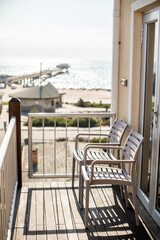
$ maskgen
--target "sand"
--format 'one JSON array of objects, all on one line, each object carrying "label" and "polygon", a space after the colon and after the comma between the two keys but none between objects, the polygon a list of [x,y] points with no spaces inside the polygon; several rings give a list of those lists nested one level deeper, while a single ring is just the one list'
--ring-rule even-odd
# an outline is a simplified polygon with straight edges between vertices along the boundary
[{"label": "sand", "polygon": [[[56,113],[75,113],[90,112],[94,113],[95,112],[104,112],[107,110],[104,108],[82,108],[74,106],[72,104],[77,102],[80,98],[84,101],[88,101],[98,103],[102,102],[103,103],[110,103],[111,101],[111,92],[107,90],[97,90],[77,89],[58,89],[59,93],[64,93],[62,100],[63,103],[62,108],[58,108],[56,109]],[[4,89],[0,89],[0,92],[3,92],[2,102],[8,102],[12,98],[8,96],[11,94],[20,91],[25,91],[26,88],[23,88],[20,84],[19,86],[18,84],[16,89],[12,89],[8,86]],[[6,119],[8,123],[8,105],[3,105],[2,113],[0,115],[0,130],[4,129],[4,122]],[[22,116],[22,121],[26,121],[26,116]]]},{"label": "sand", "polygon": [[[59,93],[64,93],[64,94],[62,98],[63,103],[76,103],[80,98],[84,100],[84,101],[88,101],[98,103],[100,103],[100,101],[103,103],[110,103],[111,96],[111,92],[107,90],[97,90],[79,89],[58,89]],[[10,95],[17,92],[21,91],[25,91],[26,88],[23,88],[20,84],[19,86],[18,84],[16,89],[12,89],[8,86],[4,89],[0,89],[0,92],[3,92],[3,97],[2,101],[4,102],[8,102],[11,98],[8,96]]]},{"label": "sand", "polygon": [[65,93],[63,97],[63,102],[66,103],[77,103],[80,98],[84,100],[84,101],[88,101],[98,103],[100,103],[100,100],[103,103],[110,103],[111,97],[111,92],[107,90],[97,90],[79,89],[59,89],[59,93]]}]

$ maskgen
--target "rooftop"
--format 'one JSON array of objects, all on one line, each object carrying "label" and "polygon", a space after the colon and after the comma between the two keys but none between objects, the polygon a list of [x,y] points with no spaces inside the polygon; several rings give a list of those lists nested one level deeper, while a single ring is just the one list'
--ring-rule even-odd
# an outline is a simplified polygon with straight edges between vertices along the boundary
[{"label": "rooftop", "polygon": [[14,93],[11,93],[10,96],[11,97],[22,99],[49,99],[58,98],[60,95],[57,89],[50,83],[46,84],[48,85],[42,86],[33,87],[29,88],[29,89]]}]

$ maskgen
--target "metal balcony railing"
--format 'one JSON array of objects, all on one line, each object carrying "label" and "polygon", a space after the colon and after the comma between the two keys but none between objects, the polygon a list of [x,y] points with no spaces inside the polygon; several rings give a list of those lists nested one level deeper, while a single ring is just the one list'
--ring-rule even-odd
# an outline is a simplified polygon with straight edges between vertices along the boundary
[{"label": "metal balcony railing", "polygon": [[[110,123],[115,117],[115,113],[98,113],[64,114],[32,113],[30,113],[28,119],[28,154],[29,178],[64,177],[71,177],[72,165],[72,157],[73,151],[75,147],[75,138],[76,134],[81,133],[98,133],[100,134],[107,133],[109,129]],[[81,139],[79,144],[79,148],[82,148],[87,143],[94,139],[91,137]],[[39,121],[41,118],[41,127],[34,127],[33,123],[38,117]],[[47,127],[45,119],[47,118],[52,119],[52,127]],[[63,127],[59,127],[60,118],[64,120],[65,118],[65,123]],[[69,123],[72,118],[77,123],[70,128]],[[97,126],[93,126],[93,121],[96,119],[98,122]],[[87,118],[87,126],[82,126],[82,121],[86,121]],[[97,140],[100,142],[102,141],[103,135]],[[106,123],[108,118],[108,124]]]}]

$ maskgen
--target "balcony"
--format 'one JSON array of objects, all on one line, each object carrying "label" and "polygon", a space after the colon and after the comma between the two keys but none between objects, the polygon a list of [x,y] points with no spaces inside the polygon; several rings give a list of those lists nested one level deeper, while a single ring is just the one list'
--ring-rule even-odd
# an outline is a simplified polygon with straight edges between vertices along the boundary
[{"label": "balcony", "polygon": [[[21,157],[21,143],[18,149],[18,137],[17,133],[20,120],[17,115],[15,119],[12,116],[15,109],[17,109],[11,101],[10,114],[10,123],[1,150],[4,153],[1,155],[0,184],[1,188],[0,201],[0,239],[32,239],[151,239],[151,235],[147,230],[145,224],[140,216],[140,227],[136,227],[135,223],[134,210],[130,207],[127,209],[123,200],[121,199],[118,187],[107,186],[99,187],[92,187],[91,191],[89,217],[89,227],[87,231],[84,226],[84,210],[79,209],[78,200],[78,182],[74,190],[71,187],[71,179],[72,154],[74,147],[74,139],[76,134],[81,132],[98,133],[102,135],[99,140],[101,143],[103,136],[103,132],[107,133],[109,126],[102,124],[103,120],[107,118],[111,120],[115,118],[115,114],[54,114],[29,114],[28,123],[28,136],[26,131],[22,131],[22,139],[28,137],[28,144],[23,145],[22,158],[22,167],[18,162]],[[42,126],[38,129],[32,126],[33,119],[38,117],[42,119]],[[51,129],[45,126],[45,117],[54,118],[54,125]],[[58,127],[56,121],[57,117],[64,117],[66,123],[64,127]],[[88,126],[83,129],[80,125],[80,118],[84,117],[88,119]],[[68,119],[76,118],[76,127],[68,127]],[[91,120],[92,116],[100,121],[96,127],[91,127]],[[82,147],[93,138],[83,139],[79,146]],[[140,205],[140,212],[145,211]],[[17,184],[19,189],[16,196]]]},{"label": "balcony", "polygon": [[118,187],[112,188],[112,186],[108,186],[101,188],[93,187],[91,190],[90,204],[89,219],[89,226],[88,230],[85,230],[84,223],[84,210],[80,210],[77,202],[78,196],[78,186],[73,191],[70,181],[48,181],[28,182],[24,183],[21,192],[19,199],[19,204],[17,208],[15,224],[13,232],[13,239],[75,239],[91,239],[150,239],[143,225],[143,221],[141,222],[140,227],[135,227],[135,218],[133,208],[126,209],[124,202],[121,200]]}]

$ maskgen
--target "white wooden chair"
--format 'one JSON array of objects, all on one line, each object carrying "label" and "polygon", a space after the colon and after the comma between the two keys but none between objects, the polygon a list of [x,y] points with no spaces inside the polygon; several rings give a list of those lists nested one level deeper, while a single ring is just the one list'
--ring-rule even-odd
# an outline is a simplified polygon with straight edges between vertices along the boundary
[{"label": "white wooden chair", "polygon": [[[113,160],[100,160],[102,161],[97,160],[93,161],[90,166],[87,163],[87,158],[89,149],[95,148],[95,145],[87,145],[84,150],[84,164],[82,167],[81,183],[80,196],[80,204],[83,208],[83,195],[84,181],[86,185],[86,191],[85,214],[85,227],[88,228],[88,218],[89,198],[89,194],[90,186],[93,185],[112,184],[124,186],[125,194],[125,198],[126,206],[129,206],[128,200],[127,189],[127,185],[132,187],[133,201],[134,206],[135,210],[136,225],[139,225],[137,206],[136,192],[135,181],[136,180],[135,173],[136,159],[138,151],[144,139],[141,135],[136,132],[137,131],[132,130],[129,135],[125,143],[124,147],[107,146],[105,145],[100,147],[110,149],[118,149],[122,150],[122,158],[120,159],[114,160],[114,165],[118,164],[117,165],[121,167],[107,167],[108,165],[113,163]],[[130,164],[130,176],[126,171],[125,167],[125,163]],[[103,166],[98,165],[103,163]]]},{"label": "white wooden chair", "polygon": [[[75,162],[76,160],[79,166],[79,190],[81,189],[80,182],[81,171],[81,167],[83,164],[84,156],[84,152],[83,150],[79,150],[78,147],[79,138],[82,136],[107,136],[108,138],[106,143],[105,144],[97,143],[91,145],[96,147],[94,148],[99,148],[103,151],[87,151],[87,156],[86,161],[87,159],[87,164],[91,164],[94,160],[112,160],[116,159],[113,155],[110,150],[108,150],[105,152],[104,152],[102,147],[100,146],[112,146],[110,145],[120,146],[125,131],[127,127],[127,124],[122,121],[115,119],[115,120],[109,132],[109,134],[89,134],[85,133],[79,134],[76,136],[75,146],[75,150],[73,154],[72,173],[72,188],[74,187],[74,183],[75,167]],[[119,154],[118,151],[117,154]],[[80,202],[80,197],[79,200]]]}]

